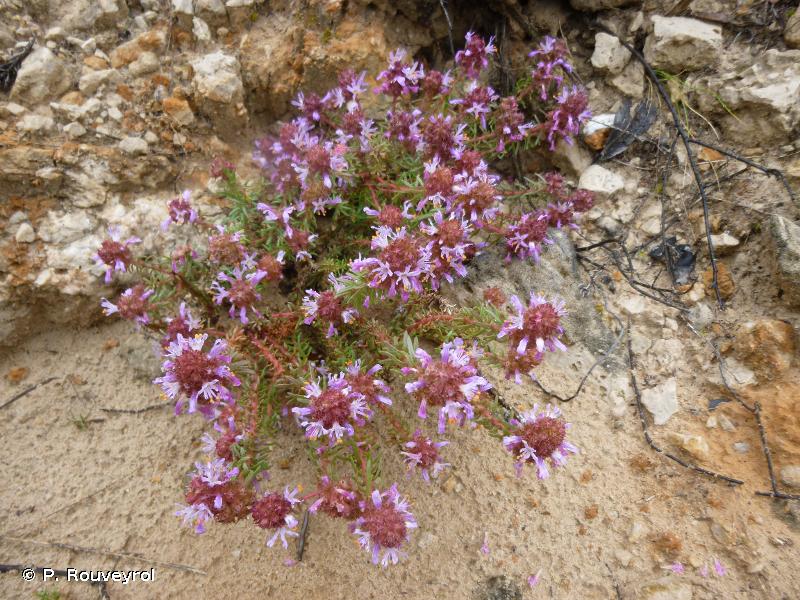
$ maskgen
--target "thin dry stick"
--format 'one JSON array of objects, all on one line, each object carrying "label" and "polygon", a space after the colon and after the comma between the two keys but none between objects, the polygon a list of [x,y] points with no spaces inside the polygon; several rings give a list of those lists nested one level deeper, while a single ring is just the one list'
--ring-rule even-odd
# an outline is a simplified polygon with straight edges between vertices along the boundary
[{"label": "thin dry stick", "polygon": [[740,485],[744,483],[742,480],[737,479],[711,471],[688,462],[670,453],[666,452],[655,443],[650,434],[647,424],[640,392],[635,374],[635,360],[632,348],[631,322],[628,318],[628,325],[627,329],[628,333],[627,340],[629,368],[632,386],[634,391],[637,409],[645,440],[652,449],[686,468],[717,479],[723,480],[734,485]]},{"label": "thin dry stick", "polygon": [[35,389],[52,381],[58,379],[57,377],[50,377],[30,386],[24,390],[11,397],[11,398],[1,405],[0,406],[0,410],[6,407],[35,390]]},{"label": "thin dry stick", "polygon": [[607,311],[617,322],[620,329],[619,333],[605,353],[595,361],[581,380],[576,390],[571,396],[564,398],[548,390],[536,379],[532,380],[546,396],[552,397],[562,402],[568,402],[574,399],[578,396],[587,380],[595,368],[606,361],[616,349],[622,339],[625,335],[627,330],[623,325],[620,319],[614,314],[610,312],[606,306]]},{"label": "thin dry stick", "polygon": [[206,572],[192,566],[150,559],[137,554],[116,552],[103,549],[85,547],[59,542],[48,542],[5,535],[1,535],[0,539],[4,539],[17,542],[47,547],[53,547],[78,552],[93,554],[104,555],[122,559],[128,559],[142,562],[157,566],[203,575],[207,575]]},{"label": "thin dry stick", "polygon": [[719,308],[724,310],[725,306],[719,290],[718,279],[718,272],[711,231],[709,211],[709,204],[703,180],[694,154],[691,145],[691,139],[682,124],[676,109],[663,85],[655,72],[641,53],[630,44],[620,38],[612,31],[600,23],[595,23],[595,26],[608,34],[617,38],[620,42],[643,66],[649,78],[651,79],[668,108],[672,116],[674,124],[686,150],[690,165],[702,200],[705,232],[712,272],[712,286],[714,290]]}]

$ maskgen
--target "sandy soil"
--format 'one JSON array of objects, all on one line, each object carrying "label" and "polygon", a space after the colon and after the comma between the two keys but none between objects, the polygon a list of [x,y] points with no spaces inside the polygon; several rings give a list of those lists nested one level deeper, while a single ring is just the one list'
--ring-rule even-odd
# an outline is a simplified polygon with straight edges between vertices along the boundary
[{"label": "sandy soil", "polygon": [[[3,409],[0,435],[10,452],[2,464],[0,561],[61,568],[112,569],[156,569],[156,582],[108,586],[111,598],[474,598],[484,597],[487,578],[507,575],[528,598],[791,598],[800,586],[797,564],[800,533],[780,504],[752,493],[768,486],[759,453],[738,465],[724,459],[712,466],[749,481],[736,489],[690,473],[647,449],[631,405],[617,418],[611,412],[608,388],[626,374],[598,370],[578,399],[563,407],[573,425],[572,439],[583,451],[547,481],[514,477],[512,464],[498,442],[482,430],[455,432],[448,456],[454,471],[429,487],[418,479],[405,480],[399,459],[387,460],[387,480],[400,480],[420,522],[407,561],[393,569],[374,568],[341,522],[312,516],[304,560],[292,568],[283,565],[287,552],[264,547],[264,535],[249,523],[213,527],[202,537],[180,527],[172,512],[181,498],[184,474],[201,454],[197,444],[204,425],[198,417],[174,417],[168,406],[136,414],[105,412],[104,408],[136,409],[164,402],[149,381],[158,366],[149,346],[124,324],[117,323],[86,331],[57,330],[30,340],[0,362],[0,373],[26,366],[31,373],[20,384],[1,383],[0,400],[49,377],[57,377]],[[1,598],[33,598],[36,591],[58,589],[64,598],[98,598],[98,590],[75,582],[23,582],[16,573],[0,576]],[[272,472],[275,486],[312,482],[312,469],[293,430],[281,439],[275,462],[292,468]],[[541,380],[560,392],[572,391],[592,359],[579,345],[541,370]],[[533,386],[509,387],[497,373],[488,373],[508,400],[525,407],[542,395]],[[62,543],[144,557],[116,557],[48,546],[40,542]],[[727,568],[727,575],[702,577],[697,569],[718,557]],[[684,575],[671,574],[665,567],[677,559],[687,565]],[[183,571],[154,561],[190,565],[205,574]],[[540,570],[540,584],[531,591],[525,579]],[[491,553],[479,552],[486,534]],[[691,422],[691,412],[684,409],[679,418]]]}]

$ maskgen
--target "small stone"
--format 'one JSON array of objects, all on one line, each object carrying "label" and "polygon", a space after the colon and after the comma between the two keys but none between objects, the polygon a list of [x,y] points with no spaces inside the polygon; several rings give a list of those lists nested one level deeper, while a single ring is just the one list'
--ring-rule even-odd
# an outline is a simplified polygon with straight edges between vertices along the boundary
[{"label": "small stone", "polygon": [[32,226],[28,223],[22,223],[18,228],[15,236],[15,240],[20,243],[30,243],[34,242],[36,238],[34,230]]},{"label": "small stone", "polygon": [[637,595],[637,600],[692,600],[693,594],[691,585],[678,581],[674,578],[670,577],[665,577],[646,584],[641,589],[639,595]]},{"label": "small stone", "polygon": [[128,65],[128,71],[132,76],[137,77],[157,71],[160,67],[160,62],[155,53],[148,51],[141,53],[137,59]]},{"label": "small stone", "polygon": [[609,196],[623,189],[624,187],[624,181],[621,176],[599,165],[592,165],[584,171],[580,178],[578,186],[580,188],[586,189],[602,196]]},{"label": "small stone", "polygon": [[678,433],[672,432],[669,436],[671,441],[678,444],[683,450],[700,460],[707,460],[710,453],[710,449],[707,442],[703,436]]},{"label": "small stone", "polygon": [[777,274],[779,283],[783,292],[783,299],[793,306],[800,306],[800,226],[785,218],[778,215],[773,215],[770,222],[771,244],[777,258]]},{"label": "small stone", "polygon": [[631,54],[620,42],[618,38],[603,32],[598,32],[595,37],[595,45],[593,53],[591,57],[591,62],[594,68],[606,73],[617,74],[621,72],[630,60]]},{"label": "small stone", "polygon": [[188,102],[184,99],[171,96],[162,100],[162,109],[167,116],[178,125],[187,126],[194,122],[194,114]]},{"label": "small stone", "polygon": [[791,48],[800,49],[800,6],[797,6],[795,11],[787,21],[783,33],[784,40],[787,46]]},{"label": "small stone", "polygon": [[586,123],[583,130],[583,139],[587,146],[596,151],[602,150],[611,131],[616,116],[610,112],[598,115],[593,115]]},{"label": "small stone", "polygon": [[781,476],[781,480],[785,485],[796,488],[800,488],[800,465],[788,465],[781,468],[780,472]]},{"label": "small stone", "polygon": [[745,453],[749,452],[750,448],[749,444],[746,442],[737,442],[733,444],[733,449],[738,453],[744,454]]},{"label": "small stone", "polygon": [[662,425],[666,423],[672,415],[676,413],[678,409],[677,394],[677,386],[675,378],[670,378],[657,386],[642,391],[642,402],[648,410],[653,416],[655,425]]},{"label": "small stone", "polygon": [[729,254],[740,245],[740,240],[727,232],[723,232],[722,234],[711,235],[711,239],[717,256],[723,256]]},{"label": "small stone", "polygon": [[55,122],[52,117],[34,114],[30,114],[24,116],[17,124],[17,129],[21,131],[32,133],[37,133],[51,131],[55,128]]},{"label": "small stone", "polygon": [[144,139],[130,136],[121,140],[118,145],[121,151],[130,155],[139,155],[146,154],[149,148],[148,144]]},{"label": "small stone", "polygon": [[735,431],[736,427],[734,423],[727,417],[723,414],[719,414],[717,417],[720,426],[724,431],[731,432]]},{"label": "small stone", "polygon": [[652,19],[653,31],[646,40],[644,50],[645,57],[652,66],[675,74],[714,65],[719,61],[722,48],[722,30],[720,26],[710,24],[694,19],[682,17],[665,17],[654,15]]}]

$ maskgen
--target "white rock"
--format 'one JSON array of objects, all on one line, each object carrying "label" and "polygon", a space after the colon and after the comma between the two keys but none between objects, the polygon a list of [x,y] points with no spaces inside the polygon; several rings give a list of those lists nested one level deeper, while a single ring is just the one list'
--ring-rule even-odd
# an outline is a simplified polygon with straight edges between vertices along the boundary
[{"label": "white rock", "polygon": [[800,488],[800,465],[788,465],[781,468],[780,472],[781,476],[781,481],[786,485],[791,487]]},{"label": "white rock", "polygon": [[715,65],[719,60],[722,48],[722,31],[720,26],[689,18],[652,16],[653,32],[648,36],[644,48],[644,56],[652,66],[676,74],[681,72]]},{"label": "white rock", "polygon": [[66,37],[63,28],[57,26],[48,29],[45,34],[45,40],[62,40]]},{"label": "white rock", "polygon": [[617,37],[603,32],[598,32],[595,37],[595,45],[593,53],[591,57],[591,62],[594,68],[607,73],[616,74],[621,73],[631,58],[631,53],[622,45]]},{"label": "white rock", "polygon": [[193,34],[196,40],[200,42],[207,42],[211,41],[211,34],[210,29],[207,23],[203,20],[197,17],[194,17],[192,22],[193,26],[192,28]]},{"label": "white rock", "polygon": [[637,99],[643,96],[645,78],[644,67],[637,61],[630,61],[621,73],[617,74],[609,80],[609,83],[620,92],[626,95]]},{"label": "white rock", "polygon": [[121,151],[130,155],[139,155],[146,154],[149,148],[148,144],[143,138],[129,136],[121,140],[118,145]]},{"label": "white rock", "polygon": [[160,67],[160,62],[157,55],[152,52],[146,51],[141,53],[137,59],[128,65],[128,72],[135,77],[137,77],[157,71]]},{"label": "white rock", "polygon": [[226,104],[240,101],[243,97],[243,87],[238,60],[234,57],[219,51],[197,58],[191,62],[194,72],[193,84],[197,93],[205,99]]},{"label": "white rock", "polygon": [[35,114],[27,114],[17,124],[17,129],[24,132],[35,133],[51,131],[55,128],[55,122],[52,117]]},{"label": "white rock", "polygon": [[26,111],[25,107],[13,102],[9,102],[4,105],[1,110],[4,117],[7,114],[11,116],[15,117],[20,115]]},{"label": "white rock", "polygon": [[722,256],[728,254],[740,245],[740,240],[727,232],[724,232],[720,234],[712,234],[711,239],[718,256]]},{"label": "white rock", "polygon": [[79,81],[79,89],[84,95],[88,96],[94,94],[100,86],[110,83],[117,83],[121,80],[121,76],[116,69],[93,70],[89,69],[85,69],[82,74]]},{"label": "white rock", "polygon": [[193,4],[192,0],[172,0],[172,8],[174,13],[178,14],[189,15],[189,16],[194,15],[194,11]]},{"label": "white rock", "polygon": [[72,85],[71,77],[63,61],[55,56],[52,51],[46,48],[37,48],[23,61],[10,95],[11,100],[16,99],[32,105],[39,103],[48,98],[60,95],[67,91]]},{"label": "white rock", "polygon": [[39,226],[38,234],[39,238],[46,242],[56,244],[68,243],[78,239],[95,228],[96,224],[94,218],[84,211],[66,212],[54,212],[52,211],[48,213]]},{"label": "white rock", "polygon": [[599,165],[592,165],[584,171],[580,178],[578,187],[589,190],[599,195],[610,195],[616,193],[624,188],[624,181],[621,176]]},{"label": "white rock", "polygon": [[671,378],[656,386],[642,391],[642,402],[648,410],[653,416],[655,425],[662,425],[666,423],[672,415],[676,413],[678,409],[677,394],[677,386],[675,378]]},{"label": "white rock", "polygon": [[64,127],[64,132],[69,138],[74,139],[78,138],[82,136],[86,133],[86,128],[78,122],[72,122],[65,126]]},{"label": "white rock", "polygon": [[22,223],[18,228],[15,235],[15,241],[22,243],[31,243],[36,240],[36,236],[33,227],[28,223]]}]

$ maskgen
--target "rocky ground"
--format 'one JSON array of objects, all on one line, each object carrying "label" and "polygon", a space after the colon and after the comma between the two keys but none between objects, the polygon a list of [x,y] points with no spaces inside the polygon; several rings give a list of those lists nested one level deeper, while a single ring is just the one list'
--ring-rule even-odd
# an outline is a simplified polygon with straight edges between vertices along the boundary
[{"label": "rocky ground", "polygon": [[[541,385],[564,398],[572,394],[591,365],[616,343],[575,400],[563,405],[582,453],[549,481],[517,480],[501,446],[482,431],[457,433],[450,453],[453,473],[428,489],[416,481],[406,486],[421,524],[410,559],[392,571],[375,570],[337,522],[312,518],[304,561],[291,568],[246,524],[213,528],[202,537],[180,528],[172,514],[185,473],[197,455],[201,422],[171,417],[150,381],[159,368],[150,344],[119,323],[98,325],[97,298],[106,291],[90,258],[111,222],[144,239],[143,249],[153,249],[166,198],[183,188],[206,188],[206,213],[218,211],[206,167],[213,156],[224,156],[246,170],[253,139],[289,109],[298,89],[326,90],[344,65],[375,71],[393,47],[404,46],[436,65],[449,55],[447,21],[438,2],[365,3],[323,2],[264,4],[258,0],[72,0],[68,2],[0,0],[0,53],[7,59],[36,37],[9,96],[0,99],[0,403],[41,384],[2,410],[1,437],[12,450],[2,468],[0,562],[62,567],[157,569],[157,582],[109,586],[110,597],[463,598],[792,598],[799,585],[800,502],[754,495],[772,487],[756,420],[745,407],[759,403],[778,487],[786,494],[800,494],[800,341],[800,207],[777,180],[713,150],[692,146],[708,186],[711,231],[725,310],[719,310],[713,287],[702,211],[688,155],[680,143],[669,152],[676,131],[665,105],[651,129],[613,161],[593,162],[624,99],[656,98],[656,89],[615,36],[589,27],[595,21],[627,40],[636,40],[663,83],[689,133],[785,174],[796,195],[800,190],[800,12],[792,2],[697,0],[690,2],[573,1],[450,6],[456,40],[468,26],[506,32],[509,55],[533,45],[528,34],[563,33],[596,115],[583,143],[558,149],[554,162],[566,175],[601,198],[578,232],[551,249],[540,268],[497,269],[490,256],[475,262],[465,284],[449,292],[454,302],[492,285],[509,290],[558,290],[572,306],[569,353],[541,367]],[[682,460],[745,482],[735,487],[690,471],[646,446],[628,367],[627,337],[616,337],[627,324],[645,418],[656,444]],[[0,575],[0,597],[26,598],[43,589],[58,590],[64,598],[97,598],[97,590],[84,585],[25,583],[14,573]],[[277,484],[311,481],[311,468],[297,439],[287,434]],[[487,373],[508,400],[519,407],[553,399],[534,386],[511,388],[498,373]],[[662,225],[683,259],[674,286],[667,266],[652,251],[662,247]],[[530,156],[527,167],[544,169],[543,157]],[[540,583],[530,590],[525,579],[540,571]],[[685,566],[683,575],[667,568],[676,561]],[[46,544],[69,543],[84,551]],[[388,465],[398,478],[403,465]]]}]

